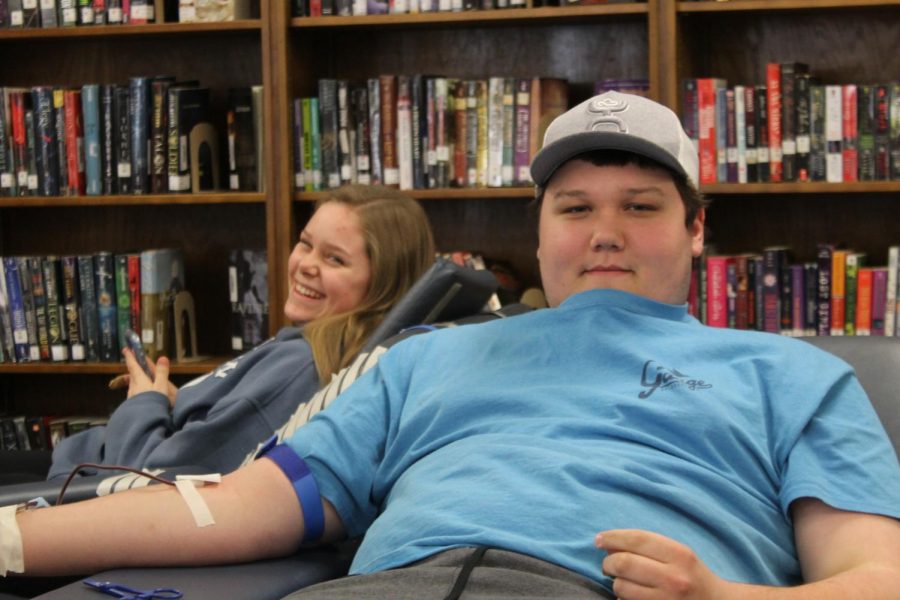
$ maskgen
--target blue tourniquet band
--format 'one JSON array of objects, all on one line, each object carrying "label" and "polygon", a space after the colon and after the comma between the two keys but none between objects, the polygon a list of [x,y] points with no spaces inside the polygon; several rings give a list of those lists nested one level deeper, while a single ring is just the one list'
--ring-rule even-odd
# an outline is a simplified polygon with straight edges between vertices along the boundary
[{"label": "blue tourniquet band", "polygon": [[291,482],[302,508],[304,523],[303,543],[316,541],[323,535],[325,522],[321,497],[316,482],[306,462],[287,445],[282,444],[264,448],[260,455],[270,459],[281,469]]}]

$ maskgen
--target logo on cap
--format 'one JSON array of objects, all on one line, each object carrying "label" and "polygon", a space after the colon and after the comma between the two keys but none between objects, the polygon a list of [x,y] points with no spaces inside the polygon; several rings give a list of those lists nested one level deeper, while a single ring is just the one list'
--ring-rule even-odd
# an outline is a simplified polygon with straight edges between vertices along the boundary
[{"label": "logo on cap", "polygon": [[598,117],[590,123],[590,131],[613,131],[621,133],[628,133],[628,127],[626,123],[614,114],[626,110],[628,106],[627,100],[600,96],[591,100],[587,106],[587,110],[592,113],[598,113]]}]

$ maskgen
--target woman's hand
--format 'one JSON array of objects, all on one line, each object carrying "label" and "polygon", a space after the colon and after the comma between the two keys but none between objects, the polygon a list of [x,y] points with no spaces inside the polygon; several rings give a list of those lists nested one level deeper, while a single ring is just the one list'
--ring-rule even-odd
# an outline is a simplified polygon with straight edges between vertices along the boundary
[{"label": "woman's hand", "polygon": [[168,399],[170,407],[174,407],[177,396],[178,388],[169,381],[169,360],[165,357],[160,357],[157,363],[148,357],[147,362],[153,375],[153,380],[141,369],[131,350],[126,348],[122,350],[128,372],[126,379],[128,390],[127,397],[129,398],[139,393],[150,391],[156,391],[165,395]]},{"label": "woman's hand", "polygon": [[619,529],[598,533],[595,539],[595,546],[608,552],[602,563],[603,573],[613,578],[613,591],[620,600],[657,600],[679,599],[702,600],[729,597],[727,589],[732,584],[716,576],[697,556],[690,548],[667,537],[652,532],[634,529]]}]

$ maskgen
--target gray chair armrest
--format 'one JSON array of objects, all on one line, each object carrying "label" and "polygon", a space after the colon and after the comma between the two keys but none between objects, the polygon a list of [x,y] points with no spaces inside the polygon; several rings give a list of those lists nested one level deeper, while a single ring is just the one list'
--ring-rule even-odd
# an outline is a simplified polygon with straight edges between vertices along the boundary
[{"label": "gray chair armrest", "polygon": [[[92,575],[92,579],[113,582],[144,590],[162,587],[179,589],[188,599],[276,600],[298,589],[346,575],[355,547],[346,545],[303,550],[287,557],[240,564],[208,567],[149,568],[111,570]],[[79,581],[36,597],[45,600],[98,600],[99,594]]]},{"label": "gray chair armrest", "polygon": [[841,358],[853,367],[859,379],[894,446],[896,452],[900,457],[900,337],[855,336],[815,336],[801,339]]}]

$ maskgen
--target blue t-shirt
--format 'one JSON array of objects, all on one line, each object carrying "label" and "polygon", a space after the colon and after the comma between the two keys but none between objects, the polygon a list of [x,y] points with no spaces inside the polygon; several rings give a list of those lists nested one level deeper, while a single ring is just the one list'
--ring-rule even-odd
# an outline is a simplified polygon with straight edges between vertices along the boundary
[{"label": "blue t-shirt", "polygon": [[614,290],[593,290],[570,297],[558,308],[414,337],[392,348],[371,371],[287,442],[308,462],[323,495],[335,506],[350,536],[366,533],[351,572],[366,573],[397,567],[453,547],[483,545],[536,556],[609,585],[600,568],[603,553],[592,546],[595,532],[616,528],[638,528],[657,532],[689,545],[716,574],[733,581],[778,585],[796,584],[801,580],[789,510],[792,500],[810,495],[838,508],[900,517],[900,470],[894,450],[849,365],[803,342],[770,334],[703,327],[683,307],[663,304]]}]

